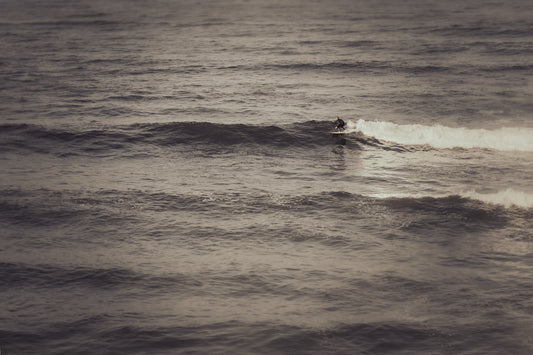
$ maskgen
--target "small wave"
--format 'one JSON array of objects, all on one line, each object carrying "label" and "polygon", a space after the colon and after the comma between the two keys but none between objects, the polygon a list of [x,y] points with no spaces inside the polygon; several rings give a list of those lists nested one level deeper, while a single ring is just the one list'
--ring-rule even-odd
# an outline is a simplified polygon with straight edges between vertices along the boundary
[{"label": "small wave", "polygon": [[[343,61],[321,62],[284,62],[255,65],[222,66],[217,68],[218,70],[257,71],[271,70],[276,71],[305,72],[359,73],[372,73],[375,75],[385,75],[392,71],[397,72],[403,72],[413,74],[438,73],[444,73],[453,71],[453,68],[447,66],[431,65],[405,65],[383,60],[371,60],[367,61]],[[366,41],[348,42],[341,44],[341,46],[349,47],[370,46],[372,42]]]},{"label": "small wave", "polygon": [[532,31],[529,26],[521,26],[520,23],[509,23],[504,26],[494,25],[479,26],[479,25],[470,26],[466,25],[453,25],[432,30],[435,33],[440,33],[446,36],[457,37],[470,36],[479,36],[480,38],[503,37],[526,37],[531,35]]},{"label": "small wave", "polygon": [[144,289],[153,289],[161,287],[178,287],[182,289],[189,286],[200,286],[201,282],[183,274],[177,273],[173,275],[159,276],[139,273],[126,269],[103,269],[83,268],[79,267],[74,269],[48,265],[30,265],[15,263],[0,263],[0,285],[13,287],[15,285],[26,285],[34,287],[42,287],[46,288],[55,287],[69,287],[80,285],[97,288],[109,288],[129,286]]},{"label": "small wave", "polygon": [[260,71],[266,70],[300,72],[314,72],[318,71],[323,72],[339,72],[343,73],[366,72],[372,71],[376,74],[387,71],[393,68],[391,62],[372,60],[374,61],[347,61],[321,62],[293,62],[271,63],[266,65],[240,66],[235,66],[220,68],[219,69],[243,70]]},{"label": "small wave", "polygon": [[[418,124],[406,125],[399,125],[391,122],[375,121],[367,121],[360,119],[356,122],[355,127],[365,135],[374,137],[380,140],[390,141],[402,144],[413,145],[429,145],[436,148],[482,148],[506,151],[533,151],[533,129],[512,127],[502,128],[495,130],[458,128],[445,127],[440,125],[426,126]],[[349,128],[353,131],[355,130],[353,122],[349,122]]]},{"label": "small wave", "polygon": [[474,200],[490,204],[503,206],[507,208],[514,206],[524,208],[533,208],[533,194],[509,188],[507,189],[492,193],[484,193],[476,192],[475,190],[463,191],[456,194],[444,194],[428,196],[427,194],[392,193],[386,194],[374,194],[370,197],[381,199],[400,199],[416,201],[417,200],[425,200],[429,199],[436,200],[448,200],[454,196],[460,199],[465,199]]}]

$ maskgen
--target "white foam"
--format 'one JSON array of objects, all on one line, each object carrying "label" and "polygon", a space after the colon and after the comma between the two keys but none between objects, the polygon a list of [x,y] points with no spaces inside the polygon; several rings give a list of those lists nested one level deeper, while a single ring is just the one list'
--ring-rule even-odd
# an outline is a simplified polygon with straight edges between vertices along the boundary
[{"label": "white foam", "polygon": [[504,151],[533,151],[533,129],[529,128],[503,128],[495,130],[456,128],[446,127],[441,125],[427,126],[418,124],[406,125],[400,125],[389,122],[375,121],[367,121],[360,119],[355,123],[349,121],[348,126],[349,131],[357,129],[367,136],[374,137],[378,139],[409,145],[429,145],[436,148],[485,148]]}]

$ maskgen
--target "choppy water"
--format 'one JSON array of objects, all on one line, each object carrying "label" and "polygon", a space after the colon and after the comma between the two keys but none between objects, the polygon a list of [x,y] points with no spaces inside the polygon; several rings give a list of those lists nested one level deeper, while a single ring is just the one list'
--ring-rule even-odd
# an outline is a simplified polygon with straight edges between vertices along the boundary
[{"label": "choppy water", "polygon": [[[0,347],[2,354],[528,354],[533,351],[533,85],[533,5],[528,1],[259,1],[64,1],[0,1],[0,145],[2,169],[0,175]],[[345,136],[329,135],[335,115],[349,122]]]}]

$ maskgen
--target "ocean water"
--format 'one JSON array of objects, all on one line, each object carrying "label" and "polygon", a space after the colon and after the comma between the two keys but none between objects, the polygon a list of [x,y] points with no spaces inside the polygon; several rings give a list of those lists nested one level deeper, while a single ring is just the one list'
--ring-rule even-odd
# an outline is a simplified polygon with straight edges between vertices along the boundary
[{"label": "ocean water", "polygon": [[[79,0],[0,0],[0,337],[0,354],[531,354],[533,350],[533,3],[529,1],[257,0]],[[330,135],[336,115],[348,122],[345,135]]]}]

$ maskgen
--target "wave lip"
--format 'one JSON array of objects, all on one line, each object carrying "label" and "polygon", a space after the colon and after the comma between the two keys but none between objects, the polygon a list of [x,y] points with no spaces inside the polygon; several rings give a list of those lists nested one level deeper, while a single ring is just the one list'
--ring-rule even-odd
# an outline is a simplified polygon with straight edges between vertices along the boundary
[{"label": "wave lip", "polygon": [[533,152],[533,129],[527,128],[508,127],[495,130],[458,128],[447,127],[439,125],[427,126],[418,124],[404,125],[399,125],[391,122],[375,121],[367,121],[360,119],[355,124],[358,130],[368,136],[372,136],[381,140],[391,141],[402,144],[415,145],[428,145],[437,148],[481,148],[498,150],[503,151],[522,151]]}]

